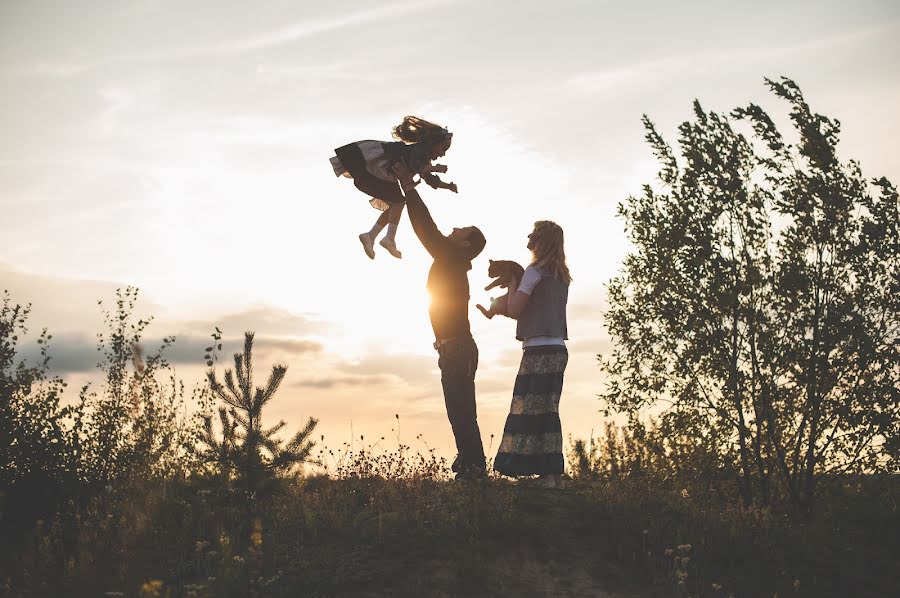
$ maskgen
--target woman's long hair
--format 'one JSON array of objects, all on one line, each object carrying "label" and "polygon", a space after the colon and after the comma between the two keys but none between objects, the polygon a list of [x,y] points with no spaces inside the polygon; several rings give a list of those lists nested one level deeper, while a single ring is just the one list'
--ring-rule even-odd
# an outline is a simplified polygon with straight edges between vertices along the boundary
[{"label": "woman's long hair", "polygon": [[573,281],[565,260],[563,229],[553,221],[536,221],[529,243],[533,256],[532,265],[544,270],[557,279],[569,283]]},{"label": "woman's long hair", "polygon": [[435,141],[452,136],[444,127],[415,116],[405,116],[400,124],[394,127],[392,133],[394,139],[408,143],[418,143],[424,141]]}]

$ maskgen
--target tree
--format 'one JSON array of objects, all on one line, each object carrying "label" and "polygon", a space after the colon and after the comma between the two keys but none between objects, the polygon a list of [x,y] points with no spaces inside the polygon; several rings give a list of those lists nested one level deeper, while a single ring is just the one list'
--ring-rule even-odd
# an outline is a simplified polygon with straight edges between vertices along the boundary
[{"label": "tree", "polygon": [[309,439],[319,420],[310,417],[305,425],[286,444],[275,436],[286,425],[284,420],[269,428],[262,427],[262,409],[274,396],[285,376],[288,367],[275,364],[265,387],[253,387],[252,353],[254,334],[246,331],[243,352],[234,354],[234,370],[225,370],[224,384],[218,382],[214,368],[208,372],[209,386],[214,395],[226,405],[217,410],[221,427],[220,438],[215,434],[212,415],[205,416],[202,441],[206,446],[206,460],[216,465],[226,481],[234,477],[247,493],[248,505],[252,505],[254,495],[276,476],[286,474],[304,463],[313,462],[311,455],[315,442]]},{"label": "tree", "polygon": [[[199,433],[199,425],[187,415],[184,404],[184,385],[172,374],[163,352],[174,343],[175,337],[164,337],[160,349],[150,354],[142,349],[142,336],[153,317],[134,319],[134,311],[139,289],[128,287],[117,291],[115,309],[103,311],[107,331],[98,335],[98,351],[102,356],[97,366],[105,376],[99,393],[91,391],[88,385],[81,390],[74,417],[80,477],[88,483],[107,484],[152,478],[162,479],[186,476],[192,467],[193,447]],[[169,375],[166,382],[159,380],[160,375],[168,371]]]},{"label": "tree", "polygon": [[[762,108],[752,105],[725,114],[708,113],[695,101],[694,120],[679,126],[680,160],[645,115],[647,139],[661,163],[662,192],[646,184],[642,195],[629,198],[618,207],[634,249],[609,285],[610,309],[605,317],[616,348],[600,359],[609,383],[601,397],[609,409],[628,414],[634,427],[643,413],[659,411],[658,426],[664,437],[689,435],[719,458],[718,467],[734,474],[745,505],[784,498],[810,512],[820,476],[895,469],[900,408],[900,361],[898,353],[900,252],[897,191],[885,178],[867,184],[855,162],[841,163],[835,154],[840,123],[812,112],[794,82],[784,79],[765,82],[776,95],[789,103],[798,142],[788,143]],[[749,123],[749,137],[735,129]]]},{"label": "tree", "polygon": [[30,305],[11,305],[9,293],[4,293],[0,314],[0,487],[11,488],[24,483],[42,485],[59,483],[70,478],[74,470],[71,451],[72,434],[65,421],[72,415],[72,408],[61,405],[61,398],[66,385],[62,378],[49,376],[50,357],[48,347],[52,336],[43,328],[37,340],[40,349],[41,361],[35,365],[17,359],[19,337],[27,334],[26,324],[30,311]]}]

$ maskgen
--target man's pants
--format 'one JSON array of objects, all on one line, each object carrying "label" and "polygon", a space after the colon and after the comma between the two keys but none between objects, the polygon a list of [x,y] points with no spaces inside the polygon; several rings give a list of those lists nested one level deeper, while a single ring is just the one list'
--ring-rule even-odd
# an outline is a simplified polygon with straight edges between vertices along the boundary
[{"label": "man's pants", "polygon": [[478,349],[472,337],[460,337],[441,344],[438,350],[443,390],[448,417],[455,437],[458,455],[453,467],[454,472],[467,467],[485,468],[485,457],[476,415],[475,388],[474,380],[478,362]]}]

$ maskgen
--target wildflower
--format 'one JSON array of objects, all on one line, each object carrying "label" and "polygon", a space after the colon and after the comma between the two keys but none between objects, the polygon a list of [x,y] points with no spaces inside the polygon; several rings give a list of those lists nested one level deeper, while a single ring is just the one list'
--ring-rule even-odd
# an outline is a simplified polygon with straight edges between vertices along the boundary
[{"label": "wildflower", "polygon": [[159,597],[163,588],[163,581],[156,579],[144,583],[140,589],[140,595],[143,597]]}]

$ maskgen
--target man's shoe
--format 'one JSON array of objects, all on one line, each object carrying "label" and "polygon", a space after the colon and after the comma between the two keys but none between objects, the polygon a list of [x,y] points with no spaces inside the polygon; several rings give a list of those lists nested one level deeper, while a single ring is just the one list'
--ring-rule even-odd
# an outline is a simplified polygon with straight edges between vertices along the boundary
[{"label": "man's shoe", "polygon": [[384,237],[379,243],[383,248],[387,250],[390,254],[396,258],[401,259],[403,254],[398,250],[394,241],[388,237]]},{"label": "man's shoe", "polygon": [[359,235],[359,239],[362,244],[367,255],[371,259],[375,259],[374,244],[374,240],[368,232]]}]

